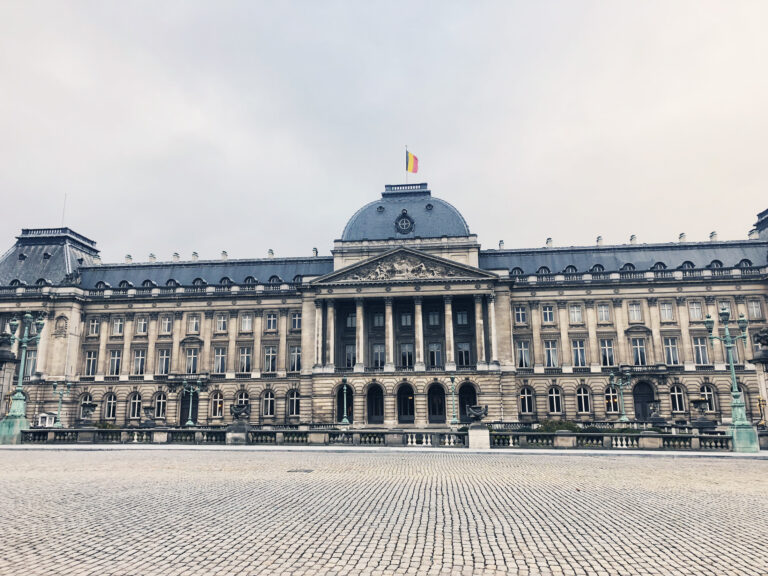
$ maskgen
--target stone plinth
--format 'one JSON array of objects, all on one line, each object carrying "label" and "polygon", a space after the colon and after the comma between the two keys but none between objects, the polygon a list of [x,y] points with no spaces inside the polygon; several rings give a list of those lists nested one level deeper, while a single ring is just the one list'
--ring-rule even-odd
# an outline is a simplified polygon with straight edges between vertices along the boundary
[{"label": "stone plinth", "polygon": [[576,448],[577,444],[576,440],[576,436],[569,432],[565,431],[558,431],[555,435],[553,444],[555,448]]},{"label": "stone plinth", "polygon": [[663,448],[663,439],[657,435],[653,433],[641,432],[638,439],[638,445],[639,449],[650,450],[657,450]]},{"label": "stone plinth", "polygon": [[490,433],[486,425],[478,424],[474,424],[470,426],[468,433],[469,447],[471,449],[490,450]]}]

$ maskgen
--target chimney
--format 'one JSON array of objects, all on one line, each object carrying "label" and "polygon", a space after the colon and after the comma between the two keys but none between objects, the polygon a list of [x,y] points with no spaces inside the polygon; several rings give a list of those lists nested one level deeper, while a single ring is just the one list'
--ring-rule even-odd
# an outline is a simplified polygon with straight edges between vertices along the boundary
[{"label": "chimney", "polygon": [[718,240],[718,236],[716,231],[712,231],[709,236],[709,240],[712,242],[717,242]]},{"label": "chimney", "polygon": [[754,228],[748,232],[748,239],[751,240],[758,240],[759,238],[759,234],[758,229]]},{"label": "chimney", "polygon": [[154,263],[156,262],[156,258],[155,254],[151,253],[150,253],[148,257],[148,259],[150,263]]},{"label": "chimney", "polygon": [[270,258],[274,258],[274,252],[272,248],[268,249],[268,257]]},{"label": "chimney", "polygon": [[179,262],[180,258],[180,256],[178,252],[174,252],[172,256],[172,261],[175,262]]},{"label": "chimney", "polygon": [[100,255],[99,256],[98,254],[93,257],[93,261],[94,265],[101,265],[102,263],[102,261]]},{"label": "chimney", "polygon": [[548,248],[552,248],[553,242],[551,237],[550,237],[546,239],[546,247]]},{"label": "chimney", "polygon": [[127,264],[131,264],[132,262],[132,258],[130,254],[126,254],[125,257],[125,263]]},{"label": "chimney", "polygon": [[684,233],[680,233],[679,236],[678,241],[682,243],[687,241],[686,238],[686,233],[682,232]]},{"label": "chimney", "polygon": [[498,245],[498,249],[501,250],[505,249],[504,248],[504,240],[500,240]]},{"label": "chimney", "polygon": [[760,240],[768,240],[768,209],[758,214],[757,217],[758,219],[754,226]]},{"label": "chimney", "polygon": [[603,244],[603,237],[600,235],[598,235],[596,239],[596,245],[598,246],[602,246]]},{"label": "chimney", "polygon": [[228,259],[228,255],[227,251],[222,251],[221,254],[221,258],[222,260],[226,260]]},{"label": "chimney", "polygon": [[192,252],[191,259],[193,261],[197,261],[199,257],[197,252]]},{"label": "chimney", "polygon": [[635,234],[633,234],[630,236],[629,243],[633,245],[636,244],[637,244],[637,238]]},{"label": "chimney", "polygon": [[313,247],[312,251],[313,257],[318,257],[318,249],[315,247]]}]

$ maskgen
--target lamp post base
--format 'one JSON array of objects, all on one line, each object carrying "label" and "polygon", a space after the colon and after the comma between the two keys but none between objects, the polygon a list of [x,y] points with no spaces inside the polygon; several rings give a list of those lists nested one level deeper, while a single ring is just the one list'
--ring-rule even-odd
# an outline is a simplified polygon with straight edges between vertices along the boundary
[{"label": "lamp post base", "polygon": [[22,416],[9,415],[0,422],[0,444],[21,444],[21,431],[30,429],[29,423],[26,418]]},{"label": "lamp post base", "polygon": [[749,424],[733,424],[730,428],[733,452],[742,452],[751,453],[760,451],[757,432],[755,428]]}]

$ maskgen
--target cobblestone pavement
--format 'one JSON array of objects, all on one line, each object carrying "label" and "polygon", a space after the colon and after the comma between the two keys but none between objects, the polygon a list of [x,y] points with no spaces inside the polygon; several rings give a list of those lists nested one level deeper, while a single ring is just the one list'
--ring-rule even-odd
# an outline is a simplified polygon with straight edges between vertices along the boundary
[{"label": "cobblestone pavement", "polygon": [[697,458],[436,452],[425,453],[239,452],[223,450],[205,451],[126,450],[98,452],[41,450],[25,451],[0,450],[0,575],[92,575],[97,576],[311,574],[463,574],[734,575],[759,576],[768,574],[768,461]]}]

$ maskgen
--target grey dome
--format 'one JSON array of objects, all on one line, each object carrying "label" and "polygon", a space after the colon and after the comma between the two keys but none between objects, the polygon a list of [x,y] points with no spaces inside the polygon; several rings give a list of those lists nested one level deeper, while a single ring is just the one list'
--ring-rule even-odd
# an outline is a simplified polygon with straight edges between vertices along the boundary
[{"label": "grey dome", "polygon": [[[382,198],[364,206],[354,214],[345,227],[341,240],[349,241],[424,238],[455,237],[470,236],[470,231],[462,215],[450,204],[438,198],[432,197],[426,183],[407,185],[386,185]],[[398,222],[407,219],[410,223],[405,222],[398,228]]]}]

